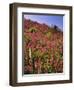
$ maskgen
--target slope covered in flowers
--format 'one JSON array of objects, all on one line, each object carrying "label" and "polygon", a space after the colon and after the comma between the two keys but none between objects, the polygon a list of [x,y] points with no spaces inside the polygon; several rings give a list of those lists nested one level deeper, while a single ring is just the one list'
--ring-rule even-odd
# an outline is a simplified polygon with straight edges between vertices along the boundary
[{"label": "slope covered in flowers", "polygon": [[51,27],[46,25],[47,24],[41,24],[37,22],[25,19],[24,22],[24,73],[27,74],[35,74],[50,73],[62,73],[63,71],[63,32],[56,26]]}]

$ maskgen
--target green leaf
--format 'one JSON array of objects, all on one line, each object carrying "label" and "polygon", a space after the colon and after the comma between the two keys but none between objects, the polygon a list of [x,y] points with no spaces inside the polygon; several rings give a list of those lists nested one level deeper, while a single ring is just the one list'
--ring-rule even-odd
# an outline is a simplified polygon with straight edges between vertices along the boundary
[{"label": "green leaf", "polygon": [[46,35],[50,40],[51,34],[51,32],[47,32]]},{"label": "green leaf", "polygon": [[33,27],[29,29],[29,32],[34,33],[32,32],[37,32],[37,29],[34,27]]}]

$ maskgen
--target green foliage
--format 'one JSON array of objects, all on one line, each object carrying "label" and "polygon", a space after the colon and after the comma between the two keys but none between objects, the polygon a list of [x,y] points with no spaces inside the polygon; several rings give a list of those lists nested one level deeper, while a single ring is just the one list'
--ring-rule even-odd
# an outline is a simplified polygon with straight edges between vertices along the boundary
[{"label": "green foliage", "polygon": [[44,53],[39,50],[34,50],[36,51],[32,52],[32,57],[34,58],[38,57],[42,57],[43,54]]},{"label": "green foliage", "polygon": [[52,71],[52,66],[49,65],[48,68],[48,73],[51,73]]},{"label": "green foliage", "polygon": [[29,32],[34,33],[32,32],[37,32],[37,29],[34,27],[33,27],[29,29]]},{"label": "green foliage", "polygon": [[50,40],[51,34],[51,32],[50,31],[46,33],[46,35]]},{"label": "green foliage", "polygon": [[26,38],[24,40],[26,43],[30,41],[31,39],[28,35],[24,34],[24,38]]}]

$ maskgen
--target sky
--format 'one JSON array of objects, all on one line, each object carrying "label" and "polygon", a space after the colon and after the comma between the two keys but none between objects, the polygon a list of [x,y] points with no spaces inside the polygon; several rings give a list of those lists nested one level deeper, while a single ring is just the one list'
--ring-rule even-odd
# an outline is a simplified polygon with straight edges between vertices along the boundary
[{"label": "sky", "polygon": [[56,25],[63,31],[63,16],[61,15],[38,15],[34,14],[36,15],[32,14],[24,14],[24,18],[29,19],[33,21],[37,21],[39,23],[44,23],[48,25],[49,26],[53,25],[51,24]]}]

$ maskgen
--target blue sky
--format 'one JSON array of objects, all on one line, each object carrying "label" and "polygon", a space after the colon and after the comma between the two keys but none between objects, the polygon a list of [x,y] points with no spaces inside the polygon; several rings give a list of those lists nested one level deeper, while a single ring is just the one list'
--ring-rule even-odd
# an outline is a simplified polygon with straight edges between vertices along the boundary
[{"label": "blue sky", "polygon": [[63,16],[61,15],[38,15],[28,14],[24,14],[24,18],[29,19],[33,21],[36,21],[40,23],[44,23],[48,25],[49,26],[53,24],[53,25],[57,25],[63,32]]}]

